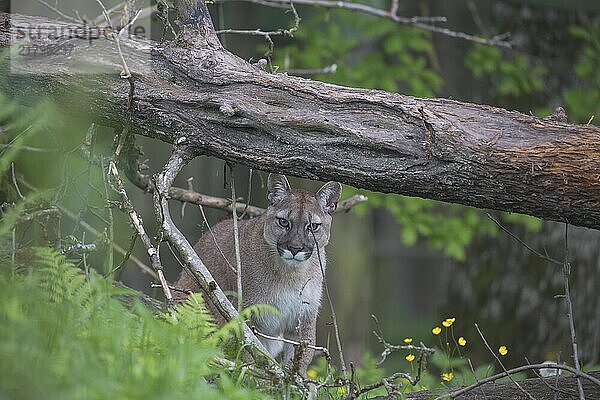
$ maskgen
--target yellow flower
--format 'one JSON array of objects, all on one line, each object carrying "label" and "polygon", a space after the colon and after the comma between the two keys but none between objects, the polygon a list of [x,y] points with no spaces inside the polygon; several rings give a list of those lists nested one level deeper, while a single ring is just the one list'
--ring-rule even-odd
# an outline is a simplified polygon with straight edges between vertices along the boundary
[{"label": "yellow flower", "polygon": [[316,378],[318,374],[316,373],[318,372],[313,369],[309,369],[307,372],[307,376],[312,379],[314,379]]},{"label": "yellow flower", "polygon": [[456,320],[453,316],[452,318],[448,318],[442,322],[442,325],[447,328],[451,326],[455,321]]},{"label": "yellow flower", "polygon": [[346,388],[342,386],[338,387],[337,390],[338,394],[343,395],[347,394],[346,393]]},{"label": "yellow flower", "polygon": [[412,343],[413,339],[414,338],[405,338],[404,341],[404,343],[408,344]]},{"label": "yellow flower", "polygon": [[507,354],[508,352],[508,350],[506,346],[505,345],[501,345],[503,346],[500,346],[498,350],[499,354],[503,356]]},{"label": "yellow flower", "polygon": [[441,328],[439,326],[435,326],[437,327],[433,328],[431,332],[435,335],[439,335],[441,332]]},{"label": "yellow flower", "polygon": [[461,346],[465,346],[467,342],[465,338],[461,336],[458,340],[458,344]]},{"label": "yellow flower", "polygon": [[404,358],[409,362],[410,362],[414,361],[415,357],[415,355],[413,354],[409,354]]},{"label": "yellow flower", "polygon": [[450,382],[453,378],[453,373],[451,372],[447,372],[449,373],[443,373],[441,376],[442,380],[448,382]]}]

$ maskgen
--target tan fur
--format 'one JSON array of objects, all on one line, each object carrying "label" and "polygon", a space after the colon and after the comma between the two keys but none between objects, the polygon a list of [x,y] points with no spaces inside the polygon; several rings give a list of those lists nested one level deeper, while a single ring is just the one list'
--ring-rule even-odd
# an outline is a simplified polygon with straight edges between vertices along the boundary
[{"label": "tan fur", "polygon": [[[316,321],[321,302],[323,275],[326,261],[325,248],[329,241],[331,217],[341,193],[341,185],[334,182],[326,183],[316,194],[300,189],[292,190],[284,176],[271,174],[268,183],[270,205],[264,214],[254,219],[239,221],[239,229],[242,275],[242,290],[244,307],[255,304],[269,304],[281,311],[280,315],[268,313],[250,321],[260,332],[273,336],[315,343]],[[236,292],[235,255],[232,219],[221,221],[212,228],[213,234],[206,232],[196,244],[195,249],[219,285],[233,303],[237,304]],[[272,356],[283,354],[284,362],[289,363],[293,355],[293,346],[279,341],[260,339]],[[175,286],[196,292],[200,290],[193,277],[184,269]],[[306,351],[300,363],[300,372],[304,375],[313,355],[313,351]],[[307,229],[308,224],[319,222],[320,226],[314,233],[317,240],[323,271],[320,264],[312,232]],[[288,221],[290,227],[283,227],[280,217]],[[182,301],[186,296],[179,295],[178,300]],[[218,248],[228,259],[227,263]]]}]

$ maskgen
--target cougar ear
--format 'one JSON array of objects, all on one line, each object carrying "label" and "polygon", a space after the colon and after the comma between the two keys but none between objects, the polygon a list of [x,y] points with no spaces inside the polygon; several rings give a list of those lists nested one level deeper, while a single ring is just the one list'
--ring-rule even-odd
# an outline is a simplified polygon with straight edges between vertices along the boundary
[{"label": "cougar ear", "polygon": [[268,190],[267,198],[270,205],[275,205],[279,203],[291,192],[291,188],[287,179],[284,175],[276,174],[269,174],[267,186]]},{"label": "cougar ear", "polygon": [[341,194],[342,188],[341,184],[337,182],[330,181],[322,186],[315,195],[316,198],[323,210],[327,213],[332,214],[335,210]]}]

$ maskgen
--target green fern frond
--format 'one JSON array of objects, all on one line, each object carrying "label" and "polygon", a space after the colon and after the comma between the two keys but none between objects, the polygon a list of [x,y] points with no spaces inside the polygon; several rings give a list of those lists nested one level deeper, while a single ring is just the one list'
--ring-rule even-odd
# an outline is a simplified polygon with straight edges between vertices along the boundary
[{"label": "green fern frond", "polygon": [[240,338],[242,334],[242,324],[252,319],[253,316],[259,317],[271,313],[269,314],[281,315],[280,311],[271,305],[263,304],[255,304],[241,310],[239,316],[226,323],[219,329],[214,332],[213,338],[219,341],[225,341],[232,337]]},{"label": "green fern frond", "polygon": [[50,300],[56,303],[61,303],[67,298],[73,298],[78,293],[84,289],[85,277],[78,268],[66,260],[66,257],[49,248],[35,248],[34,252],[37,262],[39,265],[40,285],[47,293]]},{"label": "green fern frond", "polygon": [[172,315],[168,320],[180,326],[189,334],[188,338],[195,338],[201,340],[207,339],[215,330],[215,323],[213,318],[210,314],[205,305],[204,300],[200,294],[196,293],[190,295],[185,303],[178,305]]}]

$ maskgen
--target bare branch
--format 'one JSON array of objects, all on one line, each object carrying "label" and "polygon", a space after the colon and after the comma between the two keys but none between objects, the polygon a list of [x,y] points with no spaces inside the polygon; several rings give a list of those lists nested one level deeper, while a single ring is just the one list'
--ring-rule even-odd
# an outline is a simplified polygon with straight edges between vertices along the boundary
[{"label": "bare branch", "polygon": [[[340,367],[344,380],[349,389],[351,389],[348,377],[347,369],[345,363],[341,341],[339,332],[339,328],[336,314],[330,294],[328,285],[321,256],[321,251],[313,229],[310,230],[312,235],[317,252],[317,255],[323,281],[323,283],[331,314],[333,327],[334,329],[334,334],[338,351],[338,354],[340,358]],[[311,222],[309,217],[309,219],[309,225]]]},{"label": "bare branch", "polygon": [[511,231],[505,227],[497,220],[488,213],[487,214],[488,218],[492,220],[499,228],[510,236],[518,242],[528,250],[537,256],[553,264],[558,265],[563,265],[563,263],[559,261],[541,253],[533,248],[516,235]]},{"label": "bare branch", "polygon": [[[265,334],[259,331],[255,326],[251,326],[251,329],[256,336],[271,340],[278,341],[296,346],[304,345],[300,342],[282,337],[278,337]],[[303,343],[306,347],[316,351],[319,351],[323,353],[327,360],[330,360],[331,357],[328,349],[324,347],[320,346],[316,346],[309,343]]]},{"label": "bare branch", "polygon": [[157,248],[152,243],[144,228],[141,218],[139,217],[127,195],[123,183],[120,178],[115,162],[111,160],[108,167],[108,173],[112,176],[115,190],[121,197],[125,209],[128,214],[131,221],[143,243],[147,250],[148,255],[151,261],[153,268],[156,272],[162,287],[165,298],[169,307],[173,305],[173,298],[165,278],[164,275]]},{"label": "bare branch", "polygon": [[[79,216],[62,206],[56,205],[61,214],[66,216],[70,219],[74,221],[88,232],[97,237],[103,236],[103,234],[86,222],[82,220]],[[128,258],[132,262],[144,273],[151,276],[156,279],[158,277],[153,269],[141,261],[140,259],[133,255]],[[116,243],[110,243],[114,250],[125,257],[128,252]],[[26,181],[21,178],[21,183],[30,190],[38,190]]]},{"label": "bare branch", "polygon": [[571,367],[565,365],[553,363],[542,363],[540,364],[529,364],[504,371],[480,380],[474,384],[438,397],[434,400],[440,400],[445,399],[448,395],[452,398],[456,398],[465,394],[475,389],[476,388],[499,379],[505,377],[521,372],[530,370],[548,368],[564,370],[570,372],[579,377],[586,379],[600,387],[600,380],[586,373],[577,370]]},{"label": "bare branch", "polygon": [[[379,343],[384,346],[384,350],[381,354],[381,359],[377,362],[377,366],[380,366],[392,352],[401,350],[410,351],[417,351],[420,355],[424,354],[426,356],[433,354],[436,351],[432,348],[426,347],[422,342],[419,346],[411,345],[394,345],[387,342],[383,337],[378,319],[375,315],[371,315],[376,325],[376,329],[372,332],[377,338]],[[420,357],[419,362],[419,367],[422,367]],[[416,384],[416,380],[414,384],[412,385]]]},{"label": "bare branch", "polygon": [[61,17],[69,21],[77,23],[82,23],[83,21],[77,18],[75,18],[66,14],[61,11],[56,7],[51,5],[45,1],[43,0],[37,0],[37,2],[54,12]]},{"label": "bare branch", "polygon": [[[295,5],[301,5],[312,6],[331,9],[340,9],[359,12],[387,19],[399,24],[406,25],[447,36],[485,45],[489,45],[507,48],[511,48],[511,43],[506,41],[506,34],[496,36],[490,39],[477,36],[432,25],[429,23],[438,22],[446,22],[446,17],[403,17],[396,14],[394,9],[386,10],[360,3],[356,3],[344,1],[326,0],[294,0]],[[271,7],[282,7],[290,2],[286,0],[215,0],[216,4],[229,1],[243,1]]]},{"label": "bare branch", "polygon": [[234,167],[230,165],[230,183],[232,199],[233,223],[234,246],[235,250],[236,266],[236,280],[237,290],[236,297],[237,295],[238,312],[241,312],[243,305],[242,278],[242,272],[240,248],[239,233],[238,223],[239,223],[237,214],[236,203],[235,174]]},{"label": "bare branch", "polygon": [[268,51],[264,54],[268,61],[271,72],[273,68],[270,60],[274,50],[274,43],[271,36],[293,37],[293,34],[299,29],[300,18],[294,6],[293,1],[289,0],[287,3],[291,12],[293,13],[294,19],[294,27],[287,29],[280,29],[273,31],[264,31],[260,29],[250,30],[225,29],[216,31],[217,34],[238,34],[264,37],[268,45]]},{"label": "bare branch", "polygon": [[[570,293],[570,287],[569,280],[571,269],[569,258],[568,231],[569,224],[565,222],[565,234],[564,232],[565,248],[564,263],[562,268],[564,288],[564,298],[567,310],[567,314],[569,325],[570,337],[572,346],[575,369],[579,372],[581,371],[575,327],[574,321],[572,300]],[[585,400],[585,396],[580,378],[577,375],[577,383],[580,400]]]},{"label": "bare branch", "polygon": [[[173,221],[170,214],[167,195],[174,180],[181,170],[194,156],[191,152],[183,148],[175,148],[161,172],[156,175],[154,179],[155,190],[153,191],[154,207],[155,216],[160,226],[165,239],[169,242],[186,268],[196,280],[207,300],[211,302],[227,322],[239,315],[237,311],[220,288],[189,242],[179,230]],[[274,360],[269,356],[267,351],[247,325],[243,323],[242,330],[243,343],[252,345],[247,347],[248,351],[255,357],[261,356],[269,361],[269,368],[279,376],[283,376],[283,372]]]},{"label": "bare branch", "polygon": [[[211,208],[220,209],[231,213],[233,210],[232,200],[204,194],[176,187],[172,187],[169,193],[169,199],[190,203]],[[363,195],[354,195],[338,203],[335,213],[344,213],[348,212],[357,205],[368,201],[368,197]],[[265,209],[247,204],[247,203],[236,201],[235,206],[237,212],[244,213],[250,217],[255,217],[264,213]],[[151,187],[140,187],[144,190],[152,192]]]},{"label": "bare branch", "polygon": [[322,68],[317,68],[295,69],[287,69],[284,71],[292,75],[301,76],[311,76],[321,74],[328,74],[337,72],[337,64],[332,64]]},{"label": "bare branch", "polygon": [[[130,182],[144,191],[153,193],[153,186],[149,184],[149,176],[141,173],[139,170],[146,166],[139,163],[139,159],[142,154],[140,149],[135,146],[134,140],[133,136],[124,139],[122,154],[119,165],[124,171],[126,176]],[[233,205],[231,199],[227,199],[204,194],[193,191],[188,187],[188,189],[173,187],[169,189],[168,199],[176,200],[182,202],[190,203],[201,206],[224,210],[232,213],[233,209]],[[368,197],[363,195],[354,195],[339,202],[337,207],[334,213],[342,213],[349,212],[354,206],[368,201]],[[237,212],[241,213],[244,216],[255,217],[264,213],[266,209],[250,205],[246,202],[240,202],[236,199],[235,207]],[[89,158],[89,155],[85,154],[83,155]]]},{"label": "bare branch", "polygon": [[500,359],[493,350],[488,343],[485,337],[479,327],[477,323],[475,325],[476,329],[480,336],[486,347],[490,353],[496,360],[505,373],[508,377],[520,391],[524,394],[531,400],[535,400],[532,395],[523,389],[519,383],[514,380]]}]

